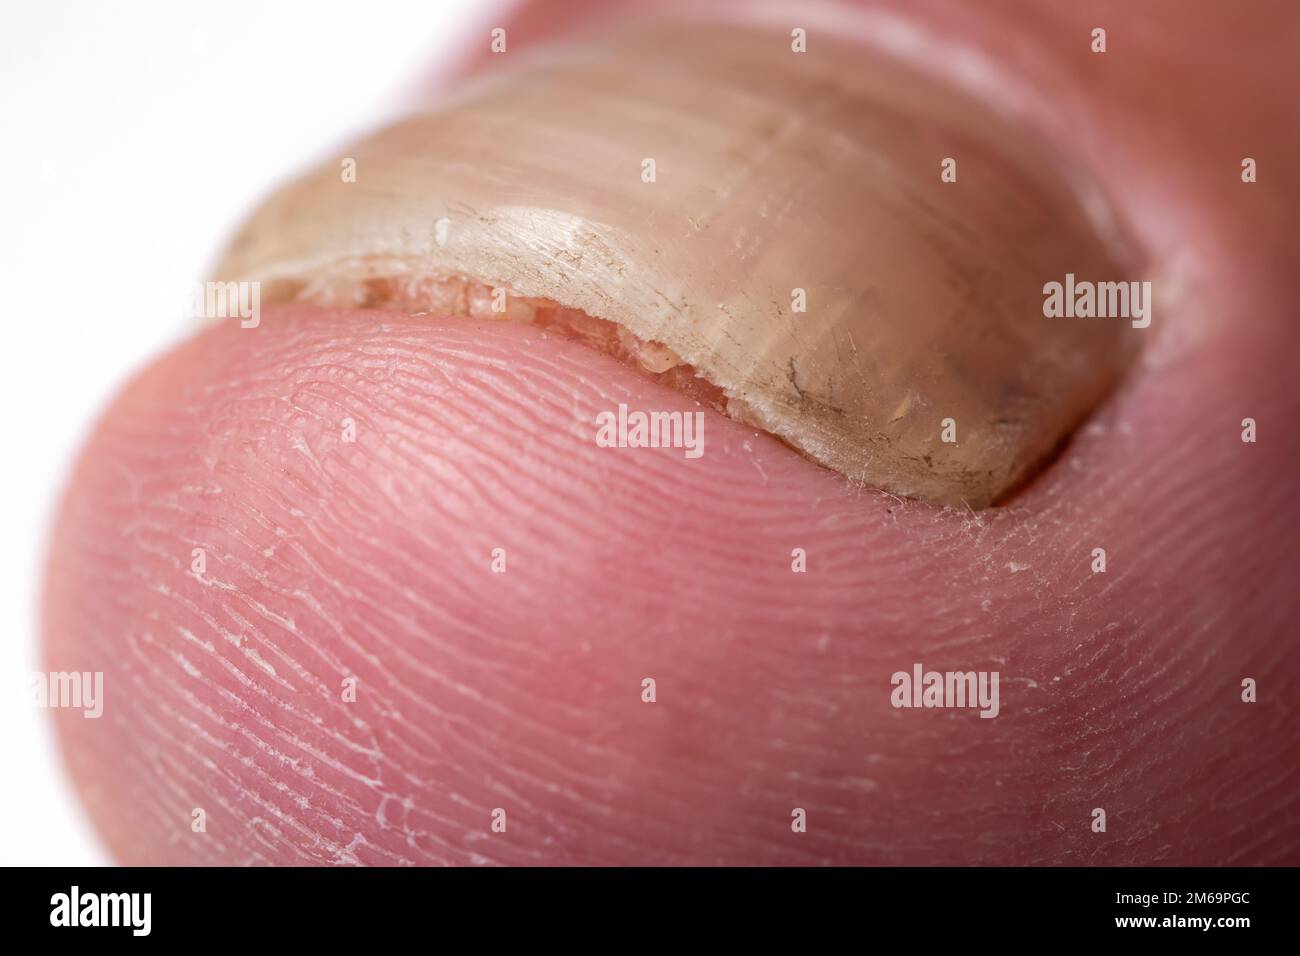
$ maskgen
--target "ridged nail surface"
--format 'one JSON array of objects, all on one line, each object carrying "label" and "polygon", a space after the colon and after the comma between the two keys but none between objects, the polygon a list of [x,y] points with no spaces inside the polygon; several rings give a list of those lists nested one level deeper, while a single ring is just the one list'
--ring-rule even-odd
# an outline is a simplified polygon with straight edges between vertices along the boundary
[{"label": "ridged nail surface", "polygon": [[725,409],[844,475],[899,495],[982,508],[1031,474],[1118,381],[1146,332],[1122,318],[1045,317],[1044,285],[1071,275],[1098,282],[1143,278],[1096,190],[1066,159],[994,109],[882,55],[815,35],[801,54],[778,29],[641,21],[526,56],[507,54],[456,96],[339,154],[356,162],[351,182],[334,159],[271,198],[236,237],[216,273],[221,280],[261,280],[264,299],[412,306],[393,290],[452,284],[505,289],[509,300],[543,300],[622,326],[645,357],[661,346],[664,363],[683,362],[725,398]]}]

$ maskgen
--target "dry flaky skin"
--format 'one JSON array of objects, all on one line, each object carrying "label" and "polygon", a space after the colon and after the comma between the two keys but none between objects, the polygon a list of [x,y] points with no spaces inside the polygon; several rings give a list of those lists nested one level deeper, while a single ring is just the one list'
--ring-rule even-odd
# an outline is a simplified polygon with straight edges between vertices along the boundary
[{"label": "dry flaky skin", "polygon": [[[463,276],[428,276],[417,278],[375,278],[363,280],[330,278],[318,278],[300,287],[283,283],[277,292],[277,299],[307,302],[331,308],[394,309],[414,315],[461,316],[526,324],[572,338],[616,358],[665,385],[723,412],[728,411],[728,399],[718,388],[702,378],[673,351],[658,343],[644,341],[622,326],[546,299],[520,296]],[[497,308],[496,292],[504,292]]]},{"label": "dry flaky skin", "polygon": [[[1083,199],[1061,159],[1018,128],[948,87],[882,57],[820,37],[804,55],[791,52],[788,31],[642,22],[507,66],[438,109],[398,124],[346,152],[356,160],[357,182],[344,182],[336,160],[273,196],[235,238],[217,277],[263,281],[263,299],[329,300],[328,289],[384,289],[389,303],[405,285],[463,276],[625,327],[639,344],[658,343],[727,396],[729,412],[777,435],[824,465],[897,494],[982,508],[1025,477],[1114,385],[1135,352],[1139,332],[1122,319],[1049,319],[1042,316],[1043,284],[1070,273],[1094,281],[1139,280],[1094,195]],[[958,183],[940,181],[942,158],[958,159]],[[942,421],[956,421],[957,444],[941,442]],[[792,311],[794,289],[806,290],[807,312]],[[645,158],[655,160],[655,182],[642,181]]]}]

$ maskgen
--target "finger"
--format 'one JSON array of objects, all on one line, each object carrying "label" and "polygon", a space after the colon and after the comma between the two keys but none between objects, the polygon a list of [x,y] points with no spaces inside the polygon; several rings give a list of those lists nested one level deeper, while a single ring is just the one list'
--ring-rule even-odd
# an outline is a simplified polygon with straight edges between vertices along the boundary
[{"label": "finger", "polygon": [[[62,720],[71,763],[118,857],[133,861],[1038,862],[1273,862],[1295,858],[1284,756],[1293,741],[1283,706],[1297,680],[1278,637],[1295,608],[1282,571],[1295,561],[1283,536],[1261,548],[1245,544],[1262,521],[1296,519],[1283,476],[1298,450],[1285,432],[1250,446],[1240,441],[1241,406],[1280,422],[1294,411],[1275,357],[1287,280],[1266,279],[1247,250],[1217,249],[1178,314],[1196,333],[1171,339],[1015,506],[972,517],[857,491],[770,440],[706,410],[707,453],[693,461],[676,449],[603,449],[591,439],[595,414],[618,407],[697,409],[604,356],[517,326],[304,312],[279,314],[255,331],[222,328],[151,369],[110,412],[78,469],[54,544],[48,608],[51,668],[105,671],[115,723]],[[890,677],[917,662],[940,669],[999,671],[1004,679],[998,719],[893,707]],[[1188,208],[1194,222],[1245,229],[1227,201]],[[1243,676],[1278,695],[1256,711],[1240,703]],[[1087,827],[1096,806],[1111,808],[1111,840]],[[217,559],[207,582],[190,570],[194,547]],[[193,809],[210,811],[203,835],[190,829]],[[808,832],[791,831],[793,810],[808,812]],[[358,425],[356,443],[342,440],[344,417]],[[1095,548],[1107,550],[1107,571],[1094,573]],[[357,676],[355,702],[342,699],[346,679]],[[503,834],[490,827],[499,808],[510,822]],[[493,548],[503,549],[506,572],[492,570]]]}]

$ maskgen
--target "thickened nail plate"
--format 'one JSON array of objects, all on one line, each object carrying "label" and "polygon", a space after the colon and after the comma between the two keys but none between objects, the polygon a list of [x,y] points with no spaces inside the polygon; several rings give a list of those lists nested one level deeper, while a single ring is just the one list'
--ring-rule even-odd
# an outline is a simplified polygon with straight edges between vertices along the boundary
[{"label": "thickened nail plate", "polygon": [[[1148,330],[1122,319],[1044,314],[1044,285],[1070,275],[1102,282],[1137,280],[1141,266],[1093,183],[1038,137],[991,106],[879,53],[819,36],[798,53],[786,31],[701,22],[636,21],[533,54],[500,57],[457,95],[341,153],[356,164],[349,178],[336,158],[271,198],[237,235],[218,271],[219,279],[261,281],[264,298],[504,316],[521,322],[561,315],[565,328],[587,328],[593,344],[618,343],[650,373],[695,380],[728,414],[768,431],[826,467],[889,492],[944,503],[985,507],[1027,478],[1116,384]],[[504,310],[486,304],[493,290],[503,290]]]}]

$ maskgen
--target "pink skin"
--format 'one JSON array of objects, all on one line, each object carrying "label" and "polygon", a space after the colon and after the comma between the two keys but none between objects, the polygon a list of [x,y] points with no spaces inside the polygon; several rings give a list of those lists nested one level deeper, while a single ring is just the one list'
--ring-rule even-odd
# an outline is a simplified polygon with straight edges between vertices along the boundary
[{"label": "pink skin", "polygon": [[[106,714],[97,722],[54,711],[75,782],[115,857],[125,863],[1299,863],[1295,636],[1297,400],[1290,369],[1300,336],[1290,318],[1298,280],[1286,262],[1294,200],[1286,174],[1300,157],[1294,124],[1278,122],[1296,67],[1272,55],[1300,20],[1290,11],[1228,75],[1185,64],[1188,102],[1151,113],[1171,66],[1151,52],[1167,43],[1228,43],[1213,16],[1165,17],[1166,36],[1113,9],[1104,25],[1150,52],[1111,94],[1099,77],[1081,141],[1118,144],[1098,164],[1162,263],[1188,249],[1190,290],[1152,356],[1039,479],[1007,507],[977,514],[946,511],[853,487],[767,437],[706,411],[705,454],[596,447],[595,414],[616,407],[697,410],[693,404],[593,350],[519,326],[365,313],[267,309],[256,331],[229,322],[186,343],[144,372],[111,406],[77,465],[53,538],[46,598],[47,667],[105,672]],[[1001,715],[890,707],[890,675],[921,661],[927,668],[1000,671]],[[958,26],[979,43],[1016,9]],[[1049,53],[1066,42],[1042,19],[1025,28]],[[1260,159],[1261,183],[1239,183],[1244,155]],[[1240,442],[1245,416],[1259,421],[1259,443]],[[1242,678],[1258,681],[1259,703],[1240,702]],[[204,579],[189,573],[194,547],[207,551]],[[807,550],[808,573],[791,573],[791,549]],[[792,808],[807,810],[807,833],[791,833]],[[1095,806],[1108,810],[1107,833],[1090,831]],[[507,810],[507,833],[490,832],[493,808]],[[1094,547],[1108,552],[1107,573],[1090,571]],[[496,547],[507,550],[507,574],[489,570]],[[206,834],[190,831],[192,809],[207,811]],[[339,699],[347,676],[358,678],[355,704]],[[657,681],[655,704],[641,702],[644,677]],[[355,420],[356,443],[340,440],[343,418]]]}]

